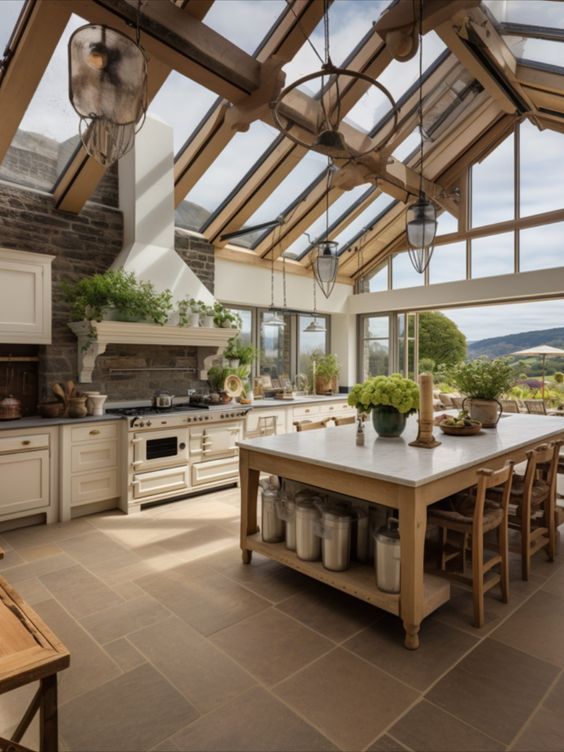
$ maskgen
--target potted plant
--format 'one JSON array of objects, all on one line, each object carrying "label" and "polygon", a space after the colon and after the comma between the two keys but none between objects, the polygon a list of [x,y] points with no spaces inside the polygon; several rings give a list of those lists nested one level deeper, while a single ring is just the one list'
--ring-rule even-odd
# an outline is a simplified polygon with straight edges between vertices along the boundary
[{"label": "potted plant", "polygon": [[230,368],[236,368],[240,365],[239,350],[238,345],[237,338],[231,338],[228,342],[225,350],[223,354],[225,359],[226,359]]},{"label": "potted plant", "polygon": [[200,315],[204,306],[201,302],[193,298],[185,298],[178,301],[177,306],[179,317],[178,325],[181,326],[200,327]]},{"label": "potted plant", "polygon": [[239,315],[234,313],[225,307],[220,303],[216,302],[213,307],[213,311],[214,323],[217,327],[239,329],[241,325],[241,319]]},{"label": "potted plant", "polygon": [[405,428],[407,416],[417,411],[419,404],[419,386],[413,381],[403,377],[399,374],[394,374],[390,376],[377,376],[369,378],[364,382],[354,386],[348,396],[348,404],[365,413],[372,412],[372,418],[375,430],[382,437],[399,437]]},{"label": "potted plant", "polygon": [[252,364],[256,357],[256,348],[250,344],[244,344],[239,337],[233,337],[228,342],[224,355],[227,359],[231,368],[246,367],[247,375],[250,373]]},{"label": "potted plant", "polygon": [[485,357],[481,357],[466,363],[460,363],[452,367],[449,372],[449,380],[454,383],[466,398],[463,405],[467,406],[472,419],[480,421],[484,427],[495,427],[501,415],[502,409],[499,399],[503,393],[509,390],[515,381],[515,377],[512,366],[507,359],[502,358],[491,360]]},{"label": "potted plant", "polygon": [[214,325],[214,318],[215,310],[213,305],[206,305],[205,303],[201,303],[200,320],[201,325],[207,328],[212,328]]},{"label": "potted plant", "polygon": [[331,353],[324,355],[319,352],[314,352],[312,358],[312,369],[314,378],[312,380],[315,384],[315,393],[320,395],[333,394],[337,392],[337,380],[340,370],[340,366],[336,355]]}]

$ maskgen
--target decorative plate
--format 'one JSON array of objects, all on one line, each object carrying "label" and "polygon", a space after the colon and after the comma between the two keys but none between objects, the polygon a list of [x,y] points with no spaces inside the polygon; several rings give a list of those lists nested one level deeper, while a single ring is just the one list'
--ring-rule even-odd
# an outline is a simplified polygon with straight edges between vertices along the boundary
[{"label": "decorative plate", "polygon": [[473,419],[470,426],[466,425],[460,426],[446,424],[443,422],[439,423],[439,427],[445,434],[455,436],[466,436],[479,434],[482,428],[482,422]]},{"label": "decorative plate", "polygon": [[227,376],[224,383],[224,390],[230,398],[234,398],[239,397],[243,391],[243,384],[240,378],[236,374],[232,374]]}]

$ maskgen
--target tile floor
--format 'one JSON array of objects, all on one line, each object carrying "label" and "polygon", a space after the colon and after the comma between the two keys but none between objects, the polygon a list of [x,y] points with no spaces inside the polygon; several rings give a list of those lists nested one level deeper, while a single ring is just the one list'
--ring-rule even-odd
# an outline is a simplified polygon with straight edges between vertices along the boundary
[{"label": "tile floor", "polygon": [[[471,627],[471,594],[454,588],[452,600],[423,623],[421,650],[412,653],[403,648],[400,620],[256,555],[250,567],[242,566],[237,542],[238,490],[232,489],[151,509],[131,518],[112,512],[57,525],[22,529],[0,535],[7,556],[0,563],[1,574],[26,598],[71,651],[71,667],[60,675],[61,749],[82,752],[109,750],[436,750],[564,750],[564,553],[553,565],[537,554],[530,583],[521,582],[516,560],[511,583],[511,603],[504,606],[493,593],[486,597],[486,624],[480,631]],[[2,696],[0,703],[0,736],[9,733],[34,689],[30,686]],[[34,726],[23,741],[33,745],[38,731]]]}]

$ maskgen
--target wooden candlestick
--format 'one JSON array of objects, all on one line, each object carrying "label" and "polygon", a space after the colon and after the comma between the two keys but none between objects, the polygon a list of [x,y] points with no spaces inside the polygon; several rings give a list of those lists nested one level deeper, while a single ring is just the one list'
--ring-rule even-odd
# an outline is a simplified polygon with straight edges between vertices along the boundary
[{"label": "wooden candlestick", "polygon": [[438,446],[441,442],[435,439],[433,435],[433,378],[431,373],[423,373],[419,376],[420,394],[419,419],[419,429],[416,441],[410,442],[410,446],[414,446],[426,448],[432,448]]}]

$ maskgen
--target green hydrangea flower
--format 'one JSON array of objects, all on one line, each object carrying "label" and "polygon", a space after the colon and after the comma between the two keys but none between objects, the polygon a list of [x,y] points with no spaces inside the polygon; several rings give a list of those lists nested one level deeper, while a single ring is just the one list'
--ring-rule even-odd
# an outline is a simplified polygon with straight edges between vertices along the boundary
[{"label": "green hydrangea flower", "polygon": [[410,414],[416,411],[419,406],[419,387],[414,381],[405,378],[399,374],[393,374],[389,376],[379,376],[371,377],[361,384],[357,384],[352,387],[347,399],[349,405],[362,412],[369,412],[375,405],[386,405],[394,407],[401,413]]}]

